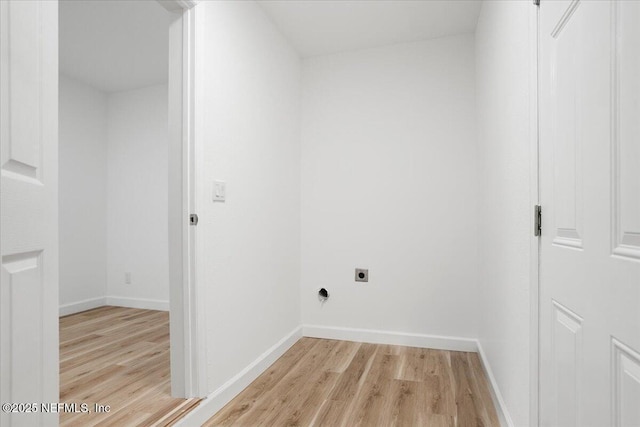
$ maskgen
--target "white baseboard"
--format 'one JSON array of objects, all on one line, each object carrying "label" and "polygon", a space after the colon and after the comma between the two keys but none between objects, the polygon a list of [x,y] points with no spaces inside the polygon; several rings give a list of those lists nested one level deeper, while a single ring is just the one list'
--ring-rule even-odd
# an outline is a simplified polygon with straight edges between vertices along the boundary
[{"label": "white baseboard", "polygon": [[164,311],[169,311],[169,302],[167,301],[148,299],[108,296],[84,300],[59,306],[59,317],[81,312],[104,306],[116,306],[123,307],[144,309]]},{"label": "white baseboard", "polygon": [[479,340],[477,342],[477,350],[485,372],[485,374],[490,384],[490,388],[493,400],[496,405],[496,408],[501,426],[506,427],[514,427],[514,424],[508,412],[507,407],[492,371],[488,360]]},{"label": "white baseboard", "polygon": [[106,305],[106,297],[97,297],[99,298],[94,298],[66,304],[59,306],[59,315],[60,317],[81,312],[100,307]]},{"label": "white baseboard", "polygon": [[302,337],[302,327],[297,327],[240,372],[216,390],[207,396],[201,403],[175,425],[180,426],[188,427],[201,425],[223,407],[243,390],[260,375],[265,371],[294,344]]},{"label": "white baseboard", "polygon": [[476,352],[478,347],[475,339],[467,338],[443,336],[375,330],[322,326],[314,325],[303,325],[303,336],[310,337],[382,344],[396,345],[445,350],[458,351]]},{"label": "white baseboard", "polygon": [[106,300],[106,305],[123,307],[145,309],[152,310],[169,311],[169,301],[157,300],[152,299],[132,298],[112,296],[108,296],[104,299]]}]

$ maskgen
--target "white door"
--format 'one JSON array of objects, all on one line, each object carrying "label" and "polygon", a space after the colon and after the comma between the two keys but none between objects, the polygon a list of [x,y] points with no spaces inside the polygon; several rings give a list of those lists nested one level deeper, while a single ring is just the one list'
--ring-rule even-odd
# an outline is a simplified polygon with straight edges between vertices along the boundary
[{"label": "white door", "polygon": [[[36,1],[2,0],[0,5],[0,146],[1,191],[0,196],[2,270],[0,288],[0,403],[58,402],[58,328],[57,171],[58,34],[57,1],[45,0]],[[42,414],[38,405],[38,413],[7,413],[4,405],[0,414],[1,426],[40,426],[57,424],[57,414]],[[27,407],[9,409],[27,411],[35,408]]]},{"label": "white door", "polygon": [[540,261],[540,424],[546,426],[640,426],[640,1],[548,1],[542,0],[539,14],[540,164],[540,187],[543,221]]}]

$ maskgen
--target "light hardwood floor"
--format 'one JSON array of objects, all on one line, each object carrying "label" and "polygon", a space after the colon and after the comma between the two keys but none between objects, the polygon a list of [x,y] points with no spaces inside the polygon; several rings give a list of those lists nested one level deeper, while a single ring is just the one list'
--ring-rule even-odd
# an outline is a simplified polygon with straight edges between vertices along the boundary
[{"label": "light hardwood floor", "polygon": [[171,425],[199,403],[199,399],[184,399],[172,398],[170,394],[169,339],[169,316],[168,312],[117,307],[103,307],[60,318],[60,402],[71,403],[88,403],[92,409],[94,404],[111,405],[110,413],[60,413],[60,426],[160,426]]},{"label": "light hardwood floor", "polygon": [[359,426],[458,426],[462,427],[483,426],[500,426],[483,371],[477,354],[309,338],[302,338],[264,373],[205,424],[205,426]]}]

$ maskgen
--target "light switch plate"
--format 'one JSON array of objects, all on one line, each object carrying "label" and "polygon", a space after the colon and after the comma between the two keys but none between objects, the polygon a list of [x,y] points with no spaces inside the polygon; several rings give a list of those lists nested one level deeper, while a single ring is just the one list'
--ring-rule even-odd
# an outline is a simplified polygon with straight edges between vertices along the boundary
[{"label": "light switch plate", "polygon": [[213,184],[213,201],[216,202],[224,202],[226,199],[226,182],[222,181],[214,181]]}]

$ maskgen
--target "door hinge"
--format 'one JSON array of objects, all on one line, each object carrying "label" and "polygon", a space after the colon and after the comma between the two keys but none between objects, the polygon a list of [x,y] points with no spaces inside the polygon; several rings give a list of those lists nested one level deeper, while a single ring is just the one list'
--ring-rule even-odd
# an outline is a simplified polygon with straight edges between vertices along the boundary
[{"label": "door hinge", "polygon": [[534,210],[534,236],[541,236],[542,228],[542,219],[541,206],[539,205],[535,205]]},{"label": "door hinge", "polygon": [[196,226],[198,223],[199,219],[197,214],[190,214],[190,225],[192,226]]},{"label": "door hinge", "polygon": [[540,6],[540,0],[533,0],[533,4],[536,6]]}]

